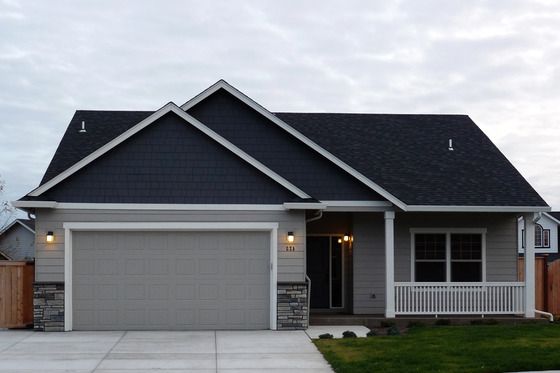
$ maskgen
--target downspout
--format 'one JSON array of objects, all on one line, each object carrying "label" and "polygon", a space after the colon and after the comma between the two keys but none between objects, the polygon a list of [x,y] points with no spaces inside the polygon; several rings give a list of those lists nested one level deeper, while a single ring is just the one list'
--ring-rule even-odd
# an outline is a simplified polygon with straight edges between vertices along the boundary
[{"label": "downspout", "polygon": [[[537,314],[542,315],[548,317],[550,322],[554,322],[554,315],[548,312],[535,309],[534,312]],[[532,219],[535,224],[542,218],[542,212],[538,212],[540,213],[535,214],[534,218]]]},{"label": "downspout", "polygon": [[533,223],[537,223],[542,217],[542,212],[538,212],[538,214],[537,212],[533,219]]},{"label": "downspout", "polygon": [[553,314],[548,312],[537,310],[535,308],[534,312],[537,314],[539,314],[548,317],[550,322],[554,322],[554,318]]},{"label": "downspout", "polygon": [[323,210],[318,210],[318,211],[315,215],[315,216],[306,220],[306,223],[312,222],[318,220],[322,218],[323,214]]}]

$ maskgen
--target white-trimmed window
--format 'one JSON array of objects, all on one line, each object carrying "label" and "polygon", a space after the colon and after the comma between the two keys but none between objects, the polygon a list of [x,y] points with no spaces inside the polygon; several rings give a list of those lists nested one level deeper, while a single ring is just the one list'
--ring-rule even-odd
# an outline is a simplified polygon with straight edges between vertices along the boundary
[{"label": "white-trimmed window", "polygon": [[412,241],[411,253],[412,261],[411,270],[413,282],[480,282],[485,281],[485,267],[486,229],[411,229]]},{"label": "white-trimmed window", "polygon": [[[550,229],[545,229],[539,224],[535,224],[535,239],[534,243],[536,248],[550,248]],[[522,229],[522,248],[525,248],[525,231],[526,230]]]}]

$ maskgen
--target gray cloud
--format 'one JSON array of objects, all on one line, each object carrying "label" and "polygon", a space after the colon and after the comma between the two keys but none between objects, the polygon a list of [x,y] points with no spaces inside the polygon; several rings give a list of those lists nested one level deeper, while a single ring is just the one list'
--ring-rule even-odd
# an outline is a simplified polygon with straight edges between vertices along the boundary
[{"label": "gray cloud", "polygon": [[293,1],[199,2],[98,1],[89,3],[0,0],[0,173],[7,182],[7,196],[16,199],[37,185],[75,109],[156,109],[169,100],[181,103],[220,78],[226,79],[271,110],[420,113],[468,113],[552,206],[560,210],[560,125],[560,91],[560,4],[555,1],[393,1],[297,2]]}]

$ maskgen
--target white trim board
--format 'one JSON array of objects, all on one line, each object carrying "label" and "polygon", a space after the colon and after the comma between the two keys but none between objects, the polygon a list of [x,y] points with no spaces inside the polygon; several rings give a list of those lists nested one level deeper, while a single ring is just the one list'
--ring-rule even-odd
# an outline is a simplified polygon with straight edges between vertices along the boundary
[{"label": "white trim board", "polygon": [[192,222],[159,222],[155,223],[141,222],[118,222],[112,223],[68,222],[62,224],[65,231],[64,258],[65,262],[64,269],[65,288],[64,297],[64,331],[73,331],[73,312],[72,307],[73,303],[72,286],[72,232],[77,231],[135,231],[139,230],[146,231],[245,231],[249,232],[256,231],[270,231],[270,301],[269,305],[270,311],[269,325],[271,330],[277,330],[277,308],[278,232],[279,223],[271,222],[238,223],[234,222],[210,222],[206,223]]},{"label": "white trim board", "polygon": [[379,185],[322,147],[273,114],[255,101],[225,81],[220,80],[181,106],[181,109],[186,111],[220,89],[223,89],[234,96],[266,118],[317,152],[367,186],[400,208],[406,211],[406,204],[401,201]]},{"label": "white trim board", "polygon": [[560,225],[560,220],[559,220],[553,216],[545,212],[544,211],[544,215],[545,215],[554,222],[559,225]]},{"label": "white trim board", "polygon": [[164,116],[165,114],[173,112],[185,121],[202,132],[263,173],[296,195],[301,198],[311,198],[309,195],[272,170],[200,122],[173,103],[170,102],[134,126],[78,162],[66,170],[44,184],[29,193],[30,196],[38,196],[50,189],[70,176],[95,160],[132,136]]},{"label": "white trim board", "polygon": [[411,212],[544,212],[552,210],[549,206],[471,206],[449,205],[408,205],[406,211]]},{"label": "white trim board", "polygon": [[0,236],[2,235],[15,225],[17,223],[19,224],[30,232],[34,234],[35,234],[35,231],[23,223],[18,220],[20,219],[15,219],[15,220],[10,223],[10,224],[0,231]]},{"label": "white trim board", "polygon": [[[52,201],[47,208],[60,209],[67,209],[72,210],[81,209],[104,210],[158,210],[167,211],[171,210],[184,211],[284,211],[285,207],[280,204],[276,205],[272,204],[149,204],[115,203],[60,203]],[[41,204],[36,205],[34,201],[15,201],[12,203],[15,207],[22,208],[46,208]]]}]

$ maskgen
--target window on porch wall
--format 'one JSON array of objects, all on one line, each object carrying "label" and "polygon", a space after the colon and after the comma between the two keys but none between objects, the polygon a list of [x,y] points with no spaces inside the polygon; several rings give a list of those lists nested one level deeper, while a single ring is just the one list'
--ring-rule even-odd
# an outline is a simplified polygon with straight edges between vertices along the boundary
[{"label": "window on porch wall", "polygon": [[415,237],[415,282],[482,282],[482,234],[446,233],[437,233],[433,234],[417,233]]}]

